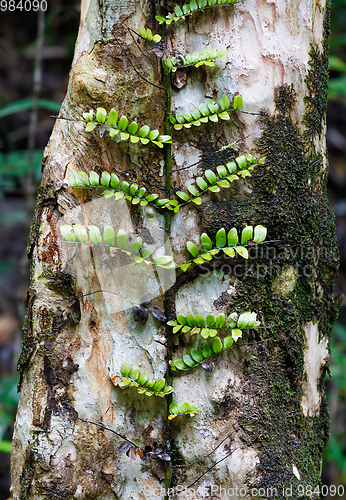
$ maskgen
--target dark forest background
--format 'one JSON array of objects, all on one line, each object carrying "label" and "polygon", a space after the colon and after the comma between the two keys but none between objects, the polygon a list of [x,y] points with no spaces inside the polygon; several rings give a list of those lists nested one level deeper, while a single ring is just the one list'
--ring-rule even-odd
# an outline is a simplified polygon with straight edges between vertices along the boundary
[{"label": "dark forest background", "polygon": [[[29,262],[26,255],[26,243],[38,186],[40,181],[42,152],[49,138],[54,122],[52,115],[57,114],[65,94],[78,29],[80,10],[80,0],[48,0],[40,5],[46,8],[45,12],[3,10],[6,0],[1,0],[0,5],[0,500],[9,499],[9,462],[12,431],[18,398],[16,388],[18,379],[16,364],[20,350],[22,325],[25,314],[24,300],[28,288],[29,280]],[[328,131],[327,136],[330,165],[328,189],[329,198],[336,217],[337,234],[340,246],[341,264],[334,295],[346,292],[346,0],[332,0],[332,14],[330,48],[330,73],[329,102],[327,116]],[[330,365],[333,378],[325,380],[331,416],[331,434],[325,453],[322,478],[325,485],[346,486],[346,299],[343,299],[338,322],[334,328],[331,343],[332,354]],[[42,0],[32,0],[31,4],[34,9]]]}]

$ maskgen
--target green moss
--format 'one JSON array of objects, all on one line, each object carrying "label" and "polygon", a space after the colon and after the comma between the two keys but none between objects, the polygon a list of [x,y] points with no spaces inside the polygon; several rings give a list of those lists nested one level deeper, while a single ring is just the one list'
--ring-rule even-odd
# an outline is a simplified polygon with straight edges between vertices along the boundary
[{"label": "green moss", "polygon": [[315,45],[311,44],[311,49],[309,53],[310,59],[308,63],[310,68],[305,79],[308,91],[308,95],[304,97],[304,102],[306,107],[306,111],[302,122],[306,127],[303,136],[305,140],[310,146],[315,137],[321,138],[322,129],[325,122],[325,118],[327,106],[328,96],[329,66],[328,58],[329,46],[330,20],[330,2],[327,2],[326,9],[326,13],[324,23],[324,35],[321,52]]}]

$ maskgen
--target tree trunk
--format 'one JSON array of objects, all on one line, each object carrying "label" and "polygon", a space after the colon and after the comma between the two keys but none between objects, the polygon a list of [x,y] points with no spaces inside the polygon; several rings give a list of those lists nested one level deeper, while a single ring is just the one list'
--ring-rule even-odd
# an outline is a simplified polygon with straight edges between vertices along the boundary
[{"label": "tree trunk", "polygon": [[[328,338],[337,313],[332,294],[338,260],[333,216],[326,195],[325,111],[327,98],[329,2],[279,2],[250,0],[199,11],[162,29],[163,41],[156,46],[140,39],[136,33],[146,24],[157,34],[155,3],[83,1],[81,23],[67,94],[58,119],[43,158],[43,176],[28,248],[33,267],[21,359],[21,395],[12,447],[12,491],[14,499],[155,499],[178,494],[178,498],[286,498],[319,497],[322,452],[328,435],[328,413],[322,387],[329,355]],[[171,252],[179,266],[191,258],[186,249],[186,241],[198,243],[203,232],[214,242],[218,230],[260,225],[266,226],[269,243],[250,244],[248,260],[221,252],[184,272],[163,270],[132,261],[130,256],[114,256],[106,249],[63,242],[60,226],[73,223],[120,228],[157,248],[156,256]],[[267,158],[254,168],[251,177],[234,181],[231,188],[202,196],[202,204],[189,203],[176,213],[149,205],[136,206],[123,199],[105,198],[96,191],[68,187],[68,171],[107,171],[161,196],[174,197],[172,190],[184,190],[198,176],[247,152]],[[145,294],[152,300],[148,309],[143,306],[136,313],[146,314],[158,306],[172,320],[179,316],[256,312],[262,328],[248,329],[230,351],[216,355],[211,373],[200,366],[186,373],[167,371],[167,360],[180,358],[201,342],[200,335],[189,332],[176,334],[151,314],[146,324],[134,321],[132,305],[143,303]],[[85,123],[77,121],[88,107],[115,108],[119,114],[172,136],[172,146],[111,141],[107,134],[85,133]],[[116,385],[124,359],[174,387],[173,401],[198,404],[198,414],[167,419],[167,403],[171,397],[146,396]],[[167,109],[174,115],[197,108],[201,102],[237,94],[243,96],[244,108],[230,113],[231,120],[175,130],[167,118]],[[230,51],[223,57],[217,58],[215,67],[189,67],[167,75],[163,72],[161,58],[164,47],[169,57],[201,50],[205,47]],[[142,449],[156,446],[158,459],[151,453],[145,462],[117,451],[125,439]],[[105,291],[76,299],[70,298],[101,290]]]}]

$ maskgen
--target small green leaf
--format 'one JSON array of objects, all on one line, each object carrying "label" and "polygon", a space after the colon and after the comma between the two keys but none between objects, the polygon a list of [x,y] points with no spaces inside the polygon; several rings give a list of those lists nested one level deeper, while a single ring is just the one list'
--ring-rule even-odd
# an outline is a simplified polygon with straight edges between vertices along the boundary
[{"label": "small green leaf", "polygon": [[205,233],[204,232],[201,236],[201,243],[203,250],[208,251],[212,249],[212,242],[209,236]]},{"label": "small green leaf", "polygon": [[97,124],[94,122],[90,122],[88,123],[87,124],[85,130],[86,132],[90,132],[94,130],[96,128]]},{"label": "small green leaf", "polygon": [[125,250],[127,248],[128,242],[128,237],[125,231],[121,229],[119,229],[116,240],[117,242],[117,246],[121,249]]},{"label": "small green leaf", "polygon": [[216,246],[219,248],[223,248],[226,244],[226,233],[224,228],[221,228],[216,234]]},{"label": "small green leaf", "polygon": [[186,263],[188,264],[184,264],[180,266],[180,268],[184,273],[191,265],[191,263]]},{"label": "small green leaf", "polygon": [[208,328],[212,328],[214,326],[215,320],[215,319],[214,315],[210,314],[208,314],[206,320],[206,324]]},{"label": "small green leaf", "polygon": [[234,341],[231,335],[229,335],[224,338],[224,349],[229,349],[234,343]]},{"label": "small green leaf", "polygon": [[183,326],[184,325],[178,325],[174,326],[172,331],[173,333],[174,334],[178,332]]},{"label": "small green leaf", "polygon": [[176,195],[184,201],[189,201],[190,198],[188,194],[184,192],[180,191],[178,191],[177,190]]},{"label": "small green leaf", "polygon": [[205,116],[209,115],[210,112],[207,105],[205,103],[202,103],[199,105],[199,109],[202,115]]},{"label": "small green leaf", "polygon": [[222,249],[224,253],[232,258],[234,258],[235,254],[235,250],[233,248],[227,247]]},{"label": "small green leaf", "polygon": [[229,246],[233,246],[237,244],[239,240],[238,235],[237,229],[236,228],[232,228],[228,233],[228,237],[227,235],[228,240],[228,244]]},{"label": "small green leaf", "polygon": [[96,115],[96,119],[99,123],[103,123],[105,122],[107,117],[107,113],[105,109],[101,107],[99,108],[97,108]]},{"label": "small green leaf", "polygon": [[189,326],[195,326],[196,322],[195,318],[190,312],[186,317],[187,322]]},{"label": "small green leaf", "polygon": [[205,174],[205,176],[209,182],[210,184],[214,184],[217,180],[217,178],[215,174],[212,170],[206,170],[204,174]]},{"label": "small green leaf", "polygon": [[185,401],[178,404],[178,410],[179,414],[183,414],[188,413],[191,411],[191,406],[189,402],[187,401]]},{"label": "small green leaf", "polygon": [[130,371],[128,375],[132,380],[137,380],[138,377],[140,372],[140,368],[138,366],[134,365],[135,366],[132,366]]},{"label": "small green leaf", "polygon": [[210,100],[207,105],[211,113],[217,113],[219,109],[219,106],[214,100]]},{"label": "small green leaf", "polygon": [[196,318],[196,325],[201,328],[204,327],[205,323],[205,321],[202,315],[197,315]]},{"label": "small green leaf", "polygon": [[109,246],[114,247],[115,245],[115,234],[114,230],[111,226],[107,225],[105,227],[104,225],[103,239],[105,244]]},{"label": "small green leaf", "polygon": [[89,176],[90,185],[95,186],[99,186],[99,176],[96,172],[92,171],[90,171]]},{"label": "small green leaf", "polygon": [[79,224],[74,224],[73,226],[73,230],[78,241],[83,243],[88,241],[87,231],[85,227]]},{"label": "small green leaf", "polygon": [[222,351],[223,348],[222,343],[219,337],[215,336],[213,340],[212,345],[213,350],[216,354]]},{"label": "small green leaf", "polygon": [[127,360],[125,360],[122,364],[120,369],[121,373],[123,376],[127,376],[130,372],[132,367],[131,363]]},{"label": "small green leaf", "polygon": [[158,198],[158,195],[156,194],[151,194],[147,196],[146,199],[149,203],[152,202]]},{"label": "small green leaf", "polygon": [[138,135],[142,138],[143,138],[147,136],[150,130],[150,128],[146,125],[142,126],[138,131]]},{"label": "small green leaf", "polygon": [[188,191],[194,196],[198,196],[200,193],[198,189],[196,189],[196,188],[193,184],[189,184],[191,185],[187,186]]},{"label": "small green leaf", "polygon": [[145,385],[149,378],[149,376],[147,372],[141,372],[139,376],[137,382],[141,385]]},{"label": "small green leaf", "polygon": [[225,323],[225,316],[222,312],[222,314],[218,315],[216,319],[215,326],[215,328],[219,329],[224,327]]},{"label": "small green leaf", "polygon": [[190,367],[192,367],[196,364],[195,362],[189,354],[185,354],[183,357],[183,360],[186,365]]},{"label": "small green leaf", "polygon": [[76,237],[71,226],[67,225],[61,225],[60,228],[62,236],[66,241],[68,241],[72,242],[76,240]]},{"label": "small green leaf", "polygon": [[234,110],[237,110],[242,108],[243,104],[243,100],[241,95],[236,95],[234,98],[233,102],[233,106]]},{"label": "small green leaf", "polygon": [[132,253],[136,254],[140,251],[142,244],[142,239],[141,237],[137,237],[131,244],[130,248]]},{"label": "small green leaf", "polygon": [[161,267],[166,265],[172,262],[173,258],[170,256],[161,256],[159,257],[154,257],[153,260],[157,266]]},{"label": "small green leaf", "polygon": [[118,126],[121,131],[125,131],[127,127],[128,123],[128,120],[126,116],[122,116],[119,121]]},{"label": "small green leaf", "polygon": [[201,346],[203,357],[206,358],[210,357],[212,354],[212,352],[210,348],[207,344],[204,344]]},{"label": "small green leaf", "polygon": [[229,53],[229,51],[227,50],[221,50],[223,51],[219,51],[216,56],[216,58],[220,58]]},{"label": "small green leaf", "polygon": [[114,189],[118,189],[119,185],[119,177],[115,174],[111,174],[111,187]]},{"label": "small green leaf", "polygon": [[258,243],[262,242],[266,239],[267,233],[267,229],[261,225],[256,225],[258,226],[255,226],[254,236],[253,240]]},{"label": "small green leaf", "polygon": [[193,203],[197,205],[201,205],[202,203],[202,199],[199,197],[195,197],[197,198],[193,198],[192,201]]},{"label": "small green leaf", "polygon": [[92,108],[89,112],[85,112],[82,114],[83,118],[87,121],[92,121],[93,119],[93,111]]},{"label": "small green leaf", "polygon": [[164,17],[160,16],[156,16],[155,19],[161,24],[165,23],[165,21],[166,21]]},{"label": "small green leaf", "polygon": [[219,104],[221,108],[223,111],[227,110],[230,106],[230,102],[228,96],[224,96],[219,100]]},{"label": "small green leaf", "polygon": [[111,177],[109,173],[105,171],[103,171],[101,176],[100,183],[103,187],[108,187],[110,182]]},{"label": "small green leaf", "polygon": [[196,182],[197,185],[200,189],[204,191],[206,188],[207,190],[208,185],[202,177],[197,177]]},{"label": "small green leaf", "polygon": [[121,189],[124,193],[128,193],[129,191],[129,183],[127,181],[123,181],[121,185]]},{"label": "small green leaf", "polygon": [[111,127],[115,127],[116,126],[118,117],[117,114],[116,110],[113,108],[112,108],[108,116],[107,122]]},{"label": "small green leaf", "polygon": [[136,134],[136,133],[138,129],[138,124],[135,122],[131,122],[129,126],[128,127],[128,132],[131,134]]},{"label": "small green leaf", "polygon": [[248,164],[247,159],[245,155],[238,156],[235,160],[239,168],[242,169],[246,168]]},{"label": "small green leaf", "polygon": [[248,241],[248,240],[252,240],[253,234],[253,227],[251,226],[247,226],[242,230],[241,237],[241,243],[242,245],[246,245]]},{"label": "small green leaf", "polygon": [[186,365],[185,364],[182,360],[178,360],[174,361],[174,363],[175,367],[179,370],[183,370],[186,369]]},{"label": "small green leaf", "polygon": [[182,325],[186,325],[187,323],[187,318],[186,320],[185,316],[181,315],[177,315],[177,321]]},{"label": "small green leaf", "polygon": [[148,137],[150,141],[154,141],[159,135],[159,131],[157,130],[151,130]]},{"label": "small green leaf", "polygon": [[197,257],[198,254],[199,256],[199,250],[197,246],[194,243],[190,241],[189,240],[186,244],[186,246],[188,250],[192,255],[193,257]]},{"label": "small green leaf", "polygon": [[228,174],[228,172],[224,165],[220,165],[216,167],[216,169],[218,173],[218,174],[221,179],[227,176]]},{"label": "small green leaf", "polygon": [[238,329],[233,329],[232,332],[232,337],[235,342],[242,336],[242,330]]},{"label": "small green leaf", "polygon": [[161,391],[165,385],[165,379],[161,378],[154,383],[153,390],[157,392]]},{"label": "small green leaf", "polygon": [[91,225],[89,227],[88,225],[89,233],[89,237],[93,244],[100,244],[102,243],[102,239],[99,228],[97,226]]},{"label": "small green leaf", "polygon": [[248,252],[247,248],[240,246],[238,247],[234,247],[236,252],[241,256],[246,259],[248,259]]},{"label": "small green leaf", "polygon": [[192,350],[191,348],[190,354],[193,359],[196,363],[198,363],[202,362],[204,358],[202,353],[198,349],[194,348]]}]

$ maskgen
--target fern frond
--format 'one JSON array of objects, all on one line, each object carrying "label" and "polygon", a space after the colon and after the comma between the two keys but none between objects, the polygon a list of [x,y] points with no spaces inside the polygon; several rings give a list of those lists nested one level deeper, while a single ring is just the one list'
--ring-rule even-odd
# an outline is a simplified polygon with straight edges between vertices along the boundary
[{"label": "fern frond", "polygon": [[164,56],[162,60],[163,65],[168,72],[175,72],[179,69],[191,66],[198,67],[203,65],[211,67],[215,67],[215,60],[227,54],[230,51],[224,50],[218,51],[217,47],[212,49],[204,48],[201,52],[195,51],[195,52],[186,54],[171,58]]},{"label": "fern frond", "polygon": [[92,170],[89,174],[80,171],[68,170],[69,185],[73,188],[83,189],[90,188],[105,188],[103,195],[108,198],[109,197],[115,196],[116,200],[124,198],[129,201],[134,205],[139,205],[144,206],[150,203],[154,204],[160,208],[168,208],[172,211],[179,203],[177,200],[165,198],[159,198],[159,195],[155,194],[144,195],[147,191],[145,187],[139,187],[137,183],[130,184],[126,181],[121,182],[118,176],[114,173],[110,174],[106,171],[102,172],[101,176]]},{"label": "fern frond", "polygon": [[172,371],[188,371],[196,367],[201,365],[205,371],[212,371],[213,366],[212,363],[212,359],[216,356],[231,348],[240,336],[235,334],[235,341],[233,337],[233,329],[231,334],[224,338],[223,341],[217,336],[213,337],[211,348],[208,344],[202,344],[201,349],[192,348],[189,354],[184,354],[182,359],[170,360],[169,364]]},{"label": "fern frond", "polygon": [[94,225],[84,226],[80,224],[75,224],[71,225],[62,225],[60,228],[63,239],[71,243],[81,243],[91,245],[100,245],[108,247],[110,251],[118,250],[134,258],[135,262],[140,263],[144,262],[149,265],[154,265],[167,269],[171,269],[176,267],[172,256],[151,257],[156,249],[153,245],[145,247],[144,248],[142,238],[138,237],[129,244],[129,238],[124,230],[119,229],[117,235],[112,227],[108,225],[104,226],[102,237],[99,227]]},{"label": "fern frond", "polygon": [[140,34],[142,38],[150,42],[157,43],[161,41],[162,37],[158,34],[153,34],[150,28],[140,27]]},{"label": "fern frond", "polygon": [[169,25],[173,22],[176,22],[199,11],[202,11],[207,9],[225,5],[232,5],[239,2],[239,0],[198,0],[198,4],[196,0],[190,0],[189,4],[185,4],[181,7],[176,5],[174,9],[174,12],[170,13],[165,17],[160,16],[156,16],[156,20],[161,24]]},{"label": "fern frond", "polygon": [[121,366],[121,375],[122,373],[121,381],[117,381],[115,377],[111,377],[112,382],[122,388],[129,387],[135,387],[138,393],[148,396],[158,396],[163,398],[174,391],[174,388],[165,384],[165,379],[161,378],[157,380],[150,378],[148,373],[144,371],[142,373],[139,367],[135,365],[132,366],[129,361],[125,360]]},{"label": "fern frond", "polygon": [[97,108],[95,118],[93,121],[93,110],[83,113],[83,118],[87,123],[85,131],[90,132],[97,128],[102,137],[105,131],[107,131],[112,139],[116,137],[123,141],[129,141],[132,143],[140,143],[145,145],[151,142],[161,148],[163,148],[164,143],[171,143],[171,136],[167,135],[160,135],[159,130],[150,130],[149,126],[145,125],[140,128],[134,120],[131,124],[126,116],[122,116],[118,120],[118,115],[115,109],[111,109],[108,115],[106,110],[103,108]]},{"label": "fern frond", "polygon": [[[191,128],[191,126],[199,126],[203,123],[207,123],[209,121],[218,122],[218,118],[225,120],[230,120],[230,116],[227,111],[231,105],[228,97],[224,95],[217,104],[214,100],[209,100],[207,104],[203,102],[199,105],[199,109],[196,108],[182,114],[178,114],[175,116],[169,115],[169,119],[174,126],[174,129],[180,130],[184,127],[187,128]],[[238,107],[234,107],[234,109],[241,109]]]},{"label": "fern frond", "polygon": [[181,330],[182,333],[190,332],[196,334],[200,334],[205,339],[210,338],[214,338],[218,335],[218,330],[232,330],[230,336],[235,343],[238,338],[242,336],[242,330],[246,328],[254,328],[260,325],[260,323],[256,318],[257,314],[250,311],[242,313],[238,318],[237,321],[232,318],[226,319],[224,314],[220,314],[215,319],[214,315],[210,314],[205,318],[201,315],[193,316],[190,312],[186,317],[182,315],[178,315],[176,320],[174,320],[167,322],[168,325],[173,327],[173,334],[177,333]]},{"label": "fern frond", "polygon": [[130,184],[126,181],[120,181],[119,177],[114,173],[110,174],[106,171],[102,172],[101,176],[92,170],[88,175],[86,172],[70,170],[68,172],[68,178],[70,187],[79,189],[96,188],[105,188],[103,195],[106,197],[110,197],[114,196],[116,200],[121,199],[125,199],[134,205],[139,205],[144,206],[150,203],[159,208],[168,209],[177,213],[181,207],[191,202],[197,205],[202,205],[202,195],[208,192],[219,192],[221,188],[230,188],[233,181],[250,176],[254,168],[259,164],[264,163],[264,156],[257,159],[250,154],[237,157],[233,162],[226,163],[226,166],[220,165],[216,168],[216,174],[211,170],[206,170],[202,177],[198,177],[195,182],[187,187],[188,192],[177,191],[176,195],[179,199],[169,198],[161,198],[156,194],[150,194],[145,197],[146,187],[139,187],[137,183]]},{"label": "fern frond", "polygon": [[192,404],[187,401],[185,401],[178,404],[174,402],[171,403],[169,407],[169,411],[168,420],[171,420],[179,416],[188,416],[192,417],[196,415],[197,412],[198,414],[198,407],[196,404]]},{"label": "fern frond", "polygon": [[240,177],[243,178],[251,176],[251,173],[256,166],[263,163],[265,159],[263,156],[257,159],[250,154],[246,154],[238,157],[233,161],[226,164],[226,166],[220,165],[216,167],[216,173],[209,169],[204,172],[202,177],[197,177],[194,184],[187,186],[188,193],[177,190],[176,194],[183,202],[176,205],[172,210],[176,213],[179,211],[180,207],[192,202],[197,205],[202,205],[202,200],[201,196],[209,191],[215,193],[220,192],[220,188],[230,188],[233,181],[239,180]]},{"label": "fern frond", "polygon": [[[259,243],[263,242],[265,240],[267,233],[267,229],[261,225],[257,225],[256,227],[250,226],[245,227],[242,231],[240,245],[238,245],[239,241],[238,231],[235,227],[230,230],[227,235],[224,228],[221,228],[216,234],[216,247],[214,247],[210,237],[205,233],[201,234],[200,242],[202,249],[201,251],[193,242],[189,241],[186,244],[187,249],[193,257],[191,260],[181,265],[180,268],[184,272],[194,263],[199,265],[211,260],[217,254],[222,251],[231,258],[235,257],[236,253],[245,259],[248,259],[248,255],[247,244],[249,240]],[[229,246],[225,246],[227,242]]]}]

